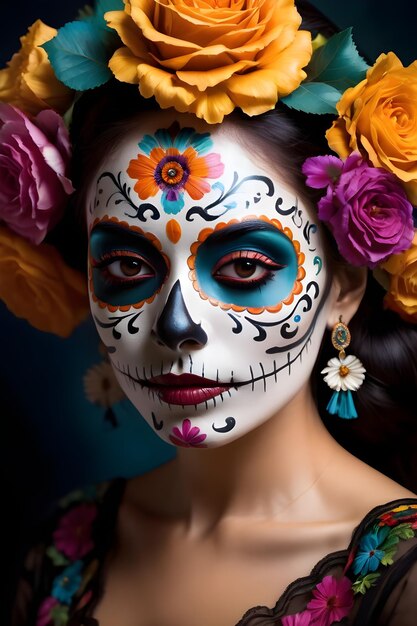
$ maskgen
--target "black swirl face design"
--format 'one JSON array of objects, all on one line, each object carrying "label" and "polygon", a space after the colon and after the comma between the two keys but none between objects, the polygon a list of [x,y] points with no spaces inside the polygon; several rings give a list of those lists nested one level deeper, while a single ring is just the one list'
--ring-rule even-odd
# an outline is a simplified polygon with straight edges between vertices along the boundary
[{"label": "black swirl face design", "polygon": [[[127,395],[158,435],[175,446],[201,448],[220,445],[241,436],[275,415],[307,384],[327,322],[329,282],[321,236],[313,211],[297,200],[297,194],[287,185],[285,174],[257,159],[248,148],[241,145],[226,124],[216,130],[203,125],[192,131],[189,118],[174,138],[161,132],[164,115],[168,133],[173,115],[165,112],[127,136],[103,164],[90,199],[90,291],[93,316],[118,378]],[[138,145],[147,149],[151,160],[156,143],[170,142],[184,151],[186,142],[195,142],[201,157],[209,144],[209,154],[216,154],[211,178],[205,180],[204,194],[192,189],[193,162],[188,151],[187,176],[173,195],[168,187],[170,180],[158,183],[145,203],[134,189],[142,189],[151,174],[141,179]],[[125,172],[135,159],[135,182]],[[174,176],[171,160],[163,175]]]}]

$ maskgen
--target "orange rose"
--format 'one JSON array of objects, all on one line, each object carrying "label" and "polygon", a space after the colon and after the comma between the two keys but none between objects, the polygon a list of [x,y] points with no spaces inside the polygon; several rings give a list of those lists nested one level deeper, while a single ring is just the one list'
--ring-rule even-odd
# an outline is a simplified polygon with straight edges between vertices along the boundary
[{"label": "orange rose", "polygon": [[393,52],[379,56],[374,66],[368,70],[366,78],[356,86],[347,90],[343,95],[337,106],[339,117],[326,134],[330,147],[344,159],[354,150],[359,150],[374,166],[384,168],[397,176],[402,182],[412,203],[417,205],[417,60],[405,68]]},{"label": "orange rose", "polygon": [[125,46],[117,50],[110,61],[109,66],[116,78],[123,82],[138,83],[141,95],[147,98],[154,96],[162,109],[172,107],[181,112],[191,112],[210,123],[218,123],[237,106],[249,115],[256,115],[274,108],[278,99],[294,91],[306,76],[302,68],[308,64],[312,53],[310,32],[299,30],[301,19],[294,5],[294,0],[172,0],[125,0],[125,10],[108,12],[105,16],[109,26],[117,31]]},{"label": "orange rose", "polygon": [[35,115],[44,109],[51,108],[62,114],[68,109],[72,102],[73,92],[59,81],[54,73],[44,49],[39,46],[54,37],[58,31],[44,24],[41,20],[37,20],[29,29],[27,34],[21,38],[22,49],[11,58],[7,68],[0,70],[0,100],[15,106],[28,114]]},{"label": "orange rose", "polygon": [[402,253],[393,255],[382,265],[382,268],[390,274],[390,283],[389,290],[385,298],[385,302],[387,307],[399,313],[401,317],[410,321],[417,322],[417,232],[416,230],[411,248]]},{"label": "orange rose", "polygon": [[85,278],[78,272],[66,265],[56,249],[49,244],[33,245],[3,225],[0,229],[0,297],[14,315],[25,319],[37,329],[53,333],[62,337],[68,336],[77,325],[86,317],[88,310],[88,301]]}]

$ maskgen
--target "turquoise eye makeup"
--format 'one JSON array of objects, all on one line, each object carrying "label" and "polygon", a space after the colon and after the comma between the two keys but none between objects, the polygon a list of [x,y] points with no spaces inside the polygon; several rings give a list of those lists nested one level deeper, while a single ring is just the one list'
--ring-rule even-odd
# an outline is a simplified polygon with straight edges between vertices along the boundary
[{"label": "turquoise eye makeup", "polygon": [[100,300],[114,306],[122,306],[136,304],[150,298],[162,285],[167,275],[168,270],[167,265],[162,255],[149,239],[140,233],[115,225],[107,223],[97,225],[92,231],[90,238],[90,246],[91,266],[94,295]]},{"label": "turquoise eye makeup", "polygon": [[198,248],[195,260],[196,277],[201,289],[209,296],[223,303],[246,307],[264,307],[273,306],[286,298],[291,294],[298,271],[298,261],[297,254],[291,241],[285,234],[271,224],[256,221],[243,223],[224,228],[211,234]]},{"label": "turquoise eye makeup", "polygon": [[265,255],[249,250],[243,250],[241,251],[233,252],[220,259],[213,270],[212,275],[219,282],[230,287],[243,288],[250,288],[265,284],[266,280],[272,279],[274,274],[274,270],[282,269],[283,266],[273,261]]}]

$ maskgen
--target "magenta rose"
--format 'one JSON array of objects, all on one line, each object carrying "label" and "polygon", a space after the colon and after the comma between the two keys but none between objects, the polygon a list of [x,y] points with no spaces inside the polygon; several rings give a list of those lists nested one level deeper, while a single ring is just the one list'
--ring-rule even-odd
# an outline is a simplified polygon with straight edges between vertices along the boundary
[{"label": "magenta rose", "polygon": [[393,174],[383,169],[369,166],[358,154],[354,153],[343,162],[335,157],[313,157],[304,162],[303,171],[307,178],[307,185],[317,189],[327,187],[326,195],[318,202],[318,218],[327,223],[332,232],[342,256],[353,265],[373,268],[391,255],[404,251],[410,247],[414,235],[413,218],[413,208],[401,184]]},{"label": "magenta rose", "polygon": [[69,196],[74,190],[71,182],[67,176],[70,153],[70,145],[68,133],[61,117],[52,110],[44,110],[31,120],[22,112],[8,104],[0,103],[0,220],[20,235],[35,244],[39,244],[62,217]]}]

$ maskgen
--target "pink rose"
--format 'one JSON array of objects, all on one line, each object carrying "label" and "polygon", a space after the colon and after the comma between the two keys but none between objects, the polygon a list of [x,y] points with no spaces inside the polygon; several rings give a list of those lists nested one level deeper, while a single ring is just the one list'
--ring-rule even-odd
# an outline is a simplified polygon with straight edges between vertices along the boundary
[{"label": "pink rose", "polygon": [[395,176],[383,169],[369,166],[359,154],[352,153],[344,162],[332,156],[310,158],[303,164],[303,172],[307,178],[307,185],[314,188],[327,188],[326,195],[318,201],[318,217],[329,226],[342,256],[354,266],[367,266],[372,269],[392,255],[410,248],[414,233],[413,220],[413,208],[401,184]]},{"label": "pink rose", "polygon": [[32,120],[19,110],[5,103],[0,103],[0,220],[21,236],[35,244],[39,244],[62,217],[69,195],[74,191],[71,181],[66,177],[70,155],[70,146],[68,134],[62,119],[58,114],[51,110],[43,110]]}]

